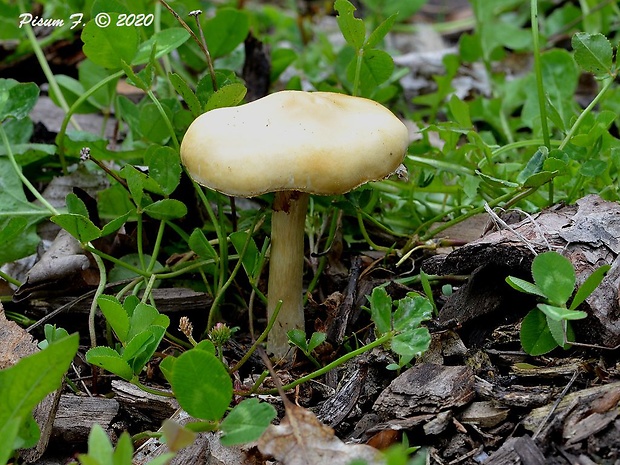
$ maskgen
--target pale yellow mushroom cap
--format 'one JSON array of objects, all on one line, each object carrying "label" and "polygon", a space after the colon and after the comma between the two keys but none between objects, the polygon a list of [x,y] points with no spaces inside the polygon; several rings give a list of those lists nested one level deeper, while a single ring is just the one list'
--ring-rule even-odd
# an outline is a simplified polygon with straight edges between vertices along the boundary
[{"label": "pale yellow mushroom cap", "polygon": [[228,195],[250,197],[269,192],[293,190],[322,195],[332,195],[345,193],[369,181],[382,179],[394,172],[403,160],[408,146],[408,132],[404,124],[386,108],[372,100],[327,92],[281,91],[244,105],[212,110],[200,116],[190,126],[181,144],[181,159],[195,182]]}]

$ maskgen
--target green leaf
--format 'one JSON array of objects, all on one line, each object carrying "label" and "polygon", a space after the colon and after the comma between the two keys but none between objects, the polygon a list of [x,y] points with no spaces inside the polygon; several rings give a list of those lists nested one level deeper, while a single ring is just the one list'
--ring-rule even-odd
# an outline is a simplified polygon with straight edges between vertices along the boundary
[{"label": "green leaf", "polygon": [[422,321],[427,321],[432,319],[433,311],[433,307],[428,298],[418,295],[410,295],[398,301],[396,309],[393,316],[393,327],[398,331],[412,330],[419,327]]},{"label": "green leaf", "polygon": [[[88,440],[88,456],[93,460],[100,465],[113,465],[113,446],[108,436],[99,424],[95,424],[91,430]],[[81,455],[80,460],[81,462],[83,458]]]},{"label": "green leaf", "polygon": [[179,75],[175,73],[169,73],[168,77],[170,81],[175,89],[183,99],[187,105],[191,112],[193,117],[196,118],[202,114],[202,108],[200,103],[196,95],[192,90],[184,79]]},{"label": "green leaf", "polygon": [[290,65],[297,60],[298,56],[296,52],[292,49],[288,48],[277,48],[271,51],[271,59],[270,82],[275,82],[279,77],[286,69]]},{"label": "green leaf", "polygon": [[366,35],[365,25],[361,19],[355,18],[354,13],[356,9],[348,0],[336,0],[334,4],[334,9],[338,12],[338,16],[336,17],[338,25],[347,43],[357,50],[361,49],[363,47]]},{"label": "green leaf", "polygon": [[157,349],[165,333],[165,326],[159,326],[155,325],[151,326],[144,331],[135,336],[127,345],[123,353],[122,357],[130,365],[135,375],[139,374],[146,364],[151,358]]},{"label": "green leaf", "polygon": [[574,341],[574,333],[571,326],[569,321],[564,320],[560,320],[560,321],[552,319],[547,315],[546,317],[549,330],[555,341],[558,346],[567,349],[570,347],[572,341]]},{"label": "green leaf", "polygon": [[82,32],[81,38],[84,43],[83,50],[85,55],[93,62],[105,68],[112,69],[120,69],[123,61],[131,63],[138,49],[139,37],[137,27],[117,27],[118,13],[114,12],[110,12],[111,23],[109,27],[99,27],[93,19],[87,23]]},{"label": "green leaf", "polygon": [[[436,315],[438,312],[436,304],[434,300],[433,292],[430,284],[429,275],[422,270],[420,270],[420,280],[425,295],[431,305],[433,313]],[[406,297],[412,298],[417,294],[409,293]]]},{"label": "green leaf", "polygon": [[130,215],[135,212],[129,211],[123,215],[111,221],[104,226],[101,231],[101,237],[104,237],[117,231],[126,223]]},{"label": "green leaf", "polygon": [[223,446],[227,446],[248,443],[258,439],[276,416],[277,413],[274,407],[265,402],[260,402],[259,399],[251,398],[243,401],[232,409],[228,416],[223,420],[220,427],[223,434],[220,440]]},{"label": "green leaf", "polygon": [[31,413],[34,408],[47,394],[56,390],[60,386],[62,379],[78,349],[79,337],[76,333],[48,345],[46,349],[22,359],[15,365],[0,371],[0,463],[7,463],[12,454],[14,444],[20,433],[21,426],[31,418]]},{"label": "green leaf", "polygon": [[205,339],[201,341],[195,346],[196,351],[197,350],[202,350],[213,355],[216,355],[216,350],[215,346],[213,342],[207,339]]},{"label": "green leaf", "polygon": [[65,201],[68,212],[72,214],[83,215],[81,216],[88,217],[89,215],[88,210],[84,202],[75,194],[71,192],[71,193],[67,194]]},{"label": "green leaf", "polygon": [[166,380],[170,383],[174,369],[174,366],[176,361],[176,357],[172,356],[167,356],[160,362],[159,367]]},{"label": "green leaf", "polygon": [[127,186],[134,201],[139,208],[141,206],[144,195],[144,188],[146,181],[146,176],[131,165],[126,165],[121,169],[120,174],[127,182]]},{"label": "green leaf", "polygon": [[540,288],[534,284],[519,278],[508,276],[505,281],[513,288],[518,291],[546,298],[546,296]]},{"label": "green leaf", "polygon": [[[40,240],[36,233],[36,223],[50,214],[46,210],[28,201],[23,189],[22,183],[7,157],[0,157],[0,231],[5,231],[1,233],[5,240],[0,248],[0,264],[6,263],[34,253]],[[11,224],[12,233],[4,230]],[[18,217],[23,219],[17,221]],[[24,219],[27,225],[23,224]]]},{"label": "green leaf", "polygon": [[479,176],[482,179],[484,183],[494,188],[498,187],[500,188],[505,187],[514,188],[519,187],[519,184],[499,178],[495,177],[485,174],[478,170],[474,171],[478,177]]},{"label": "green leaf", "polygon": [[[204,77],[199,80],[196,89],[196,96],[203,106],[206,105],[209,98],[214,92],[213,83],[210,75],[207,73]],[[234,83],[243,83],[233,71],[225,70],[216,70],[215,73],[217,87],[218,89]]]},{"label": "green leaf", "polygon": [[[115,265],[109,273],[108,277],[110,282],[122,281],[126,279],[132,279],[140,275],[139,274],[121,265]],[[142,265],[149,263],[152,258],[150,255],[146,254],[140,255],[136,253],[132,253],[120,257],[121,261],[134,267],[141,269]],[[157,260],[152,272],[156,273],[164,268]]]},{"label": "green leaf", "polygon": [[182,170],[178,153],[170,147],[160,146],[150,147],[145,154],[145,161],[149,168],[149,177],[156,181],[160,188],[163,195],[167,196],[173,193],[180,181],[181,174]]},{"label": "green leaf", "polygon": [[232,52],[236,47],[244,41],[248,34],[249,30],[249,21],[248,17],[244,12],[231,8],[219,8],[214,17],[208,20],[204,24],[204,31],[205,39],[212,57],[214,59]]},{"label": "green leaf", "polygon": [[[141,109],[139,119],[140,131],[144,138],[156,144],[163,145],[167,142],[170,137],[169,129],[165,121],[156,105],[152,103],[146,103]],[[164,105],[163,109],[171,121],[172,117],[169,108]]]},{"label": "green leaf", "polygon": [[19,83],[12,79],[0,79],[0,123],[10,117],[20,119],[27,117],[39,98],[39,87],[34,83]]},{"label": "green leaf", "polygon": [[[56,75],[55,78],[62,93],[68,105],[71,106],[85,93],[85,89],[81,83],[75,79],[64,75]],[[100,107],[90,102],[88,99],[76,109],[75,113],[81,114],[88,113],[93,113],[99,111]],[[59,96],[56,93],[50,85],[49,96],[57,106],[61,107]]]},{"label": "green leaf", "polygon": [[308,352],[312,352],[315,349],[325,341],[327,337],[326,333],[322,332],[313,332],[308,344]]},{"label": "green leaf", "polygon": [[22,424],[18,432],[18,436],[14,444],[14,449],[30,448],[36,446],[38,442],[41,435],[40,432],[39,427],[32,414],[28,414],[25,420]]},{"label": "green leaf", "polygon": [[450,99],[448,103],[448,107],[450,111],[452,117],[461,127],[466,128],[472,128],[472,123],[470,114],[469,105],[458,97],[455,93]]},{"label": "green leaf", "polygon": [[219,360],[213,355],[201,350],[189,350],[178,357],[174,365],[171,382],[174,393],[181,407],[192,416],[201,419],[219,421],[225,413],[232,398],[232,382],[227,370]]},{"label": "green leaf", "polygon": [[373,289],[371,296],[368,298],[370,305],[371,317],[376,326],[377,330],[381,334],[388,332],[392,329],[391,322],[392,304],[392,300],[383,287],[377,287]]},{"label": "green leaf", "polygon": [[[182,27],[169,27],[154,34],[147,40],[141,44],[135,56],[131,62],[133,66],[145,64],[149,61],[153,52],[153,47],[155,44],[154,58],[158,59],[167,54],[181,45],[190,37],[189,33]],[[129,63],[129,59],[124,61]]]},{"label": "green leaf", "polygon": [[532,175],[523,182],[523,187],[528,188],[539,187],[547,183],[553,179],[558,175],[557,171],[542,171]]},{"label": "green leaf", "polygon": [[536,284],[545,295],[548,300],[553,304],[562,306],[566,303],[573,293],[576,281],[574,268],[569,260],[556,252],[546,252],[536,256],[532,264],[532,275]]},{"label": "green leaf", "polygon": [[299,329],[292,329],[287,332],[288,340],[300,349],[305,353],[309,352],[308,346],[306,338],[305,332]]},{"label": "green leaf", "polygon": [[6,244],[10,240],[19,236],[22,232],[28,226],[28,222],[26,218],[20,217],[13,217],[15,218],[10,218],[4,227],[0,229],[0,244]]},{"label": "green leaf", "polygon": [[547,159],[549,152],[547,147],[541,146],[532,156],[522,171],[518,174],[517,179],[518,183],[522,183],[533,175],[538,173],[542,170],[544,162]]},{"label": "green leaf", "polygon": [[[87,90],[100,85],[100,82],[109,77],[112,73],[108,70],[94,63],[88,59],[84,59],[78,66],[78,71],[79,81],[85,90]],[[108,82],[108,84],[91,94],[87,101],[97,108],[107,108],[111,106],[116,95],[116,88],[119,77]]]},{"label": "green leaf", "polygon": [[149,331],[150,327],[132,337],[122,351],[121,358],[129,364],[134,374],[138,374],[140,370],[133,365],[132,361],[140,354],[144,351],[153,338],[153,334]]},{"label": "green leaf", "polygon": [[386,18],[369,36],[364,45],[365,48],[371,48],[377,46],[392,28],[396,19],[399,14],[395,13]]},{"label": "green leaf", "polygon": [[219,258],[218,254],[213,246],[209,242],[206,238],[204,234],[200,229],[196,228],[190,236],[188,243],[191,249],[203,259],[211,259],[217,262]]},{"label": "green leaf", "polygon": [[391,342],[391,349],[397,354],[404,356],[418,356],[425,352],[430,347],[431,337],[427,327],[419,327],[415,329],[406,331],[396,335]]},{"label": "green leaf", "polygon": [[124,431],[121,435],[117,443],[113,454],[112,461],[112,465],[127,465],[132,462],[133,454],[133,445],[131,437],[127,431]]},{"label": "green leaf", "polygon": [[396,15],[400,21],[405,20],[410,17],[429,1],[427,0],[365,0],[361,2],[377,15],[381,17]]},{"label": "green leaf", "polygon": [[584,176],[589,177],[594,177],[601,176],[607,170],[608,166],[608,162],[603,160],[591,159],[593,160],[588,160],[581,164],[579,169],[579,173]]},{"label": "green leaf", "polygon": [[56,325],[46,324],[45,323],[44,330],[45,339],[37,344],[40,349],[44,349],[52,343],[70,335],[64,328],[57,328]]},{"label": "green leaf", "polygon": [[61,214],[53,216],[49,219],[53,222],[57,224],[68,232],[81,243],[84,244],[101,237],[101,230],[96,226],[92,222],[89,218],[78,214],[72,214]]},{"label": "green leaf", "polygon": [[549,318],[555,321],[561,321],[576,320],[583,319],[587,317],[587,313],[582,311],[572,310],[562,307],[539,303],[536,307],[540,310]]},{"label": "green leaf", "polygon": [[132,68],[125,60],[121,60],[121,65],[123,72],[127,75],[126,81],[127,83],[136,87],[142,90],[146,93],[150,90],[154,76],[153,71],[153,65],[150,63],[145,66],[142,70],[137,73],[134,72]]},{"label": "green leaf", "polygon": [[610,265],[603,265],[594,270],[578,289],[572,302],[569,309],[574,310],[589,297],[600,284],[611,267]]},{"label": "green leaf", "polygon": [[121,358],[120,354],[111,348],[104,346],[100,346],[87,350],[86,357],[87,362],[100,367],[128,381],[132,379],[134,374],[132,369],[128,363]]},{"label": "green leaf", "polygon": [[169,318],[165,315],[161,314],[154,306],[140,302],[136,305],[130,318],[130,327],[128,332],[127,339],[131,339],[136,335],[146,330],[151,326],[160,326],[167,328],[169,324]]},{"label": "green leaf", "polygon": [[174,199],[163,199],[146,206],[143,210],[146,214],[155,219],[160,220],[166,220],[182,218],[187,215],[187,207],[181,201]]},{"label": "green leaf", "polygon": [[595,76],[600,77],[607,75],[611,75],[613,63],[613,49],[609,40],[603,35],[599,33],[593,33],[579,32],[572,36],[571,44],[575,52],[574,57],[579,67],[586,71],[594,74]]},{"label": "green leaf", "polygon": [[204,109],[204,112],[218,108],[229,107],[235,106],[242,102],[247,92],[245,85],[238,83],[233,83],[220,88],[211,95]]},{"label": "green leaf", "polygon": [[109,324],[116,335],[121,342],[127,342],[127,337],[130,325],[129,317],[126,311],[119,301],[115,297],[108,295],[101,295],[97,300],[98,305],[106,319],[107,323]]},{"label": "green leaf", "polygon": [[521,324],[520,338],[523,349],[529,354],[535,356],[545,354],[559,346],[551,333],[547,323],[547,319],[544,313],[538,309],[533,309],[526,315]]},{"label": "green leaf", "polygon": [[[381,50],[372,49],[365,52],[362,58],[362,62],[360,72],[360,87],[362,95],[369,96],[375,91],[378,86],[389,79],[394,69],[394,63],[392,57],[387,53]],[[356,62],[354,59],[347,68],[347,79],[353,82],[356,70]]]},{"label": "green leaf", "polygon": [[237,231],[229,235],[230,240],[236,251],[240,256],[245,272],[249,277],[253,277],[257,274],[260,263],[260,252],[254,240],[247,232],[241,231]]}]

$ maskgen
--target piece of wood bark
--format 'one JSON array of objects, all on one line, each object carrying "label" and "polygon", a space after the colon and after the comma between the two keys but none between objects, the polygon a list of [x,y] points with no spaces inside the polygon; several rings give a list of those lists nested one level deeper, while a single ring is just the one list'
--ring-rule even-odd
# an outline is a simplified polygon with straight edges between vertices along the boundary
[{"label": "piece of wood bark", "polygon": [[[534,306],[535,301],[529,296],[514,291],[505,282],[505,278],[510,275],[531,280],[531,263],[536,253],[552,250],[560,252],[570,260],[574,266],[579,286],[599,265],[610,264],[612,268],[599,287],[586,301],[585,308],[590,315],[586,319],[573,322],[579,341],[613,347],[620,344],[620,304],[619,300],[620,268],[620,203],[605,201],[595,195],[589,195],[568,206],[556,205],[509,227],[491,233],[446,255],[424,263],[422,267],[426,273],[443,275],[454,274],[471,274],[470,280],[449,298],[439,314],[440,323],[458,322],[473,332],[483,326],[484,331],[492,330],[495,325],[516,320]],[[483,316],[486,320],[484,325],[477,324]]]},{"label": "piece of wood bark", "polygon": [[[617,409],[620,404],[620,382],[616,382],[598,386],[577,391],[566,395],[557,406],[553,412],[555,416],[561,416],[566,410],[570,410],[564,421],[565,424],[575,423],[592,413],[604,413],[613,409]],[[523,426],[530,431],[536,431],[540,425],[548,416],[552,408],[554,408],[554,403],[551,403],[533,410],[523,420]],[[575,415],[576,420],[571,420],[569,415]]]},{"label": "piece of wood bark", "polygon": [[[209,306],[211,302],[211,298],[208,294],[194,291],[187,288],[156,288],[151,291],[157,307],[161,313],[172,314],[181,312],[185,313],[194,311],[203,310]],[[47,313],[63,305],[70,304],[76,299],[72,297],[65,297],[52,297],[44,299],[33,299],[20,305],[28,310],[39,313]],[[68,309],[69,312],[87,314],[90,310],[91,301],[88,299],[83,299],[78,301]]]},{"label": "piece of wood bark", "polygon": [[472,424],[480,426],[484,428],[491,428],[497,425],[506,419],[509,413],[509,409],[502,407],[498,407],[494,402],[488,401],[481,401],[479,402],[472,402],[458,417],[460,422],[468,424]]},{"label": "piece of wood bark", "polygon": [[488,460],[483,463],[486,465],[509,465],[513,464],[532,465],[544,465],[547,463],[545,457],[532,438],[526,435],[518,438],[509,438],[502,447],[492,454]]},{"label": "piece of wood bark", "polygon": [[97,424],[101,425],[104,430],[108,430],[119,411],[119,404],[115,399],[111,399],[100,397],[88,397],[69,394],[61,396],[52,432],[52,438],[61,440],[69,444],[86,443],[90,432],[93,426]]},{"label": "piece of wood bark", "polygon": [[113,392],[115,393],[115,399],[125,411],[126,411],[133,417],[145,416],[148,421],[160,424],[166,419],[171,417],[180,406],[175,398],[167,397],[149,393],[128,382],[121,380],[113,380],[111,384]]},{"label": "piece of wood bark", "polygon": [[475,387],[476,392],[481,399],[493,400],[504,406],[510,407],[529,408],[540,407],[550,402],[561,390],[547,386],[524,386],[514,384],[508,387],[497,386],[476,376]]},{"label": "piece of wood bark", "polygon": [[443,366],[427,363],[423,363],[407,370],[391,382],[389,386],[379,395],[373,407],[373,411],[377,412],[383,419],[404,419],[422,413],[436,413],[440,411],[462,406],[470,402],[475,397],[474,382],[474,375],[470,367],[460,366]]},{"label": "piece of wood bark", "polygon": [[334,427],[347,417],[357,404],[360,395],[368,372],[368,366],[360,366],[357,370],[352,373],[337,393],[328,399],[321,407],[317,415],[320,421],[329,426]]}]

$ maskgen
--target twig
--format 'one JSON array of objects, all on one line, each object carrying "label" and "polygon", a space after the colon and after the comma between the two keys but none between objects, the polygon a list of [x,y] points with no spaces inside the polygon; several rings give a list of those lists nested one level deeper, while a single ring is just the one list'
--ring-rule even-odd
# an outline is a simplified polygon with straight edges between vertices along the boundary
[{"label": "twig", "polygon": [[526,238],[509,225],[496,214],[489,205],[486,201],[484,204],[484,208],[487,213],[495,224],[498,229],[507,229],[517,236],[524,244],[534,255],[539,255],[536,251]]},{"label": "twig", "polygon": [[551,408],[549,412],[540,424],[538,428],[532,437],[534,441],[540,434],[551,417],[555,412],[560,403],[564,398],[575,381],[579,374],[579,370],[576,370],[573,375],[571,379],[565,387]]},{"label": "twig", "polygon": [[[26,331],[29,332],[50,320],[60,313],[72,307],[83,300],[90,297],[94,295],[97,289],[93,289],[78,297],[72,301],[65,304],[41,318],[37,322],[26,328]],[[135,279],[131,278],[124,280],[106,284],[105,288],[107,289],[115,286],[130,283]]]}]

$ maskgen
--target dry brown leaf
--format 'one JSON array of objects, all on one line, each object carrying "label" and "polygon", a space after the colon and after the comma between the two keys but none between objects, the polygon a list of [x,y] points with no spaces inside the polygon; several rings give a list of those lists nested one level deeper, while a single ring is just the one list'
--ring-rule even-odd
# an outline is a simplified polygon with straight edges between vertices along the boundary
[{"label": "dry brown leaf", "polygon": [[82,279],[77,279],[90,267],[90,262],[79,242],[65,230],[61,230],[50,247],[28,273],[26,280],[14,294],[14,301],[18,302],[33,297],[52,294],[60,289],[65,293],[73,285],[83,285]]},{"label": "dry brown leaf", "polygon": [[286,401],[286,414],[280,425],[271,425],[263,434],[258,442],[258,447],[261,453],[272,456],[285,465],[314,465],[318,464],[341,465],[346,465],[355,459],[365,460],[368,465],[381,464],[380,455],[376,449],[370,446],[361,444],[346,444],[336,437],[332,428],[322,424],[311,411]]}]

